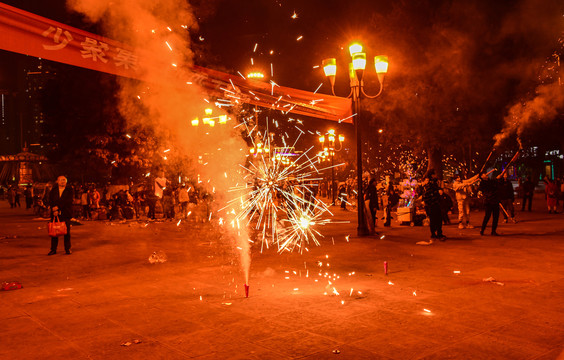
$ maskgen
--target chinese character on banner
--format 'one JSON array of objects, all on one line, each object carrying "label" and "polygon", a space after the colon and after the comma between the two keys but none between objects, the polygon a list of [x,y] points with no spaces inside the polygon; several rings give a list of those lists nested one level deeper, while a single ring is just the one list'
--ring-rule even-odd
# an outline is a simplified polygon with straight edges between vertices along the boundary
[{"label": "chinese character on banner", "polygon": [[[58,27],[56,29],[51,26],[41,34],[43,35],[41,36],[48,37],[52,32],[56,32],[53,37],[53,42],[58,45],[42,45],[45,50],[60,50],[66,47],[68,43],[72,41],[73,38],[70,32],[62,29]],[[61,40],[61,34],[64,34],[64,36]]]},{"label": "chinese character on banner", "polygon": [[126,50],[118,48],[117,50],[117,54],[114,58],[116,66],[121,66],[123,65],[125,69],[134,68],[136,67],[138,59],[138,56],[133,54],[131,51]]},{"label": "chinese character on banner", "polygon": [[104,51],[110,50],[109,49],[108,45],[102,42],[98,42],[97,40],[87,37],[86,37],[85,41],[80,43],[84,50],[81,51],[83,58],[92,58],[93,61],[97,61],[99,59],[105,64],[108,60],[105,58],[106,54]]}]

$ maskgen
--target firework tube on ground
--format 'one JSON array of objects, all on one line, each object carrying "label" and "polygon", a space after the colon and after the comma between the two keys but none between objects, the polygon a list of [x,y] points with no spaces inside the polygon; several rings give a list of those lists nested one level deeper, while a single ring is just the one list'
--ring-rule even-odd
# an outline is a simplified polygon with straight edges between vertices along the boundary
[{"label": "firework tube on ground", "polygon": [[248,298],[249,296],[249,286],[248,284],[244,284],[245,293],[245,297]]},{"label": "firework tube on ground", "polygon": [[384,271],[385,275],[388,275],[388,265],[387,261],[384,261]]}]

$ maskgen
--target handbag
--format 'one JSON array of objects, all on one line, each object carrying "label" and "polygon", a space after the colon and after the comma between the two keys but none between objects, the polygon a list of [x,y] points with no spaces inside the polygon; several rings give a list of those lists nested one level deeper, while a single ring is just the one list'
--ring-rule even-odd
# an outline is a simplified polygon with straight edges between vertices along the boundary
[{"label": "handbag", "polygon": [[49,236],[54,237],[56,237],[60,235],[66,235],[67,233],[67,227],[65,222],[60,221],[58,216],[57,216],[53,218],[53,221],[48,223],[48,232]]}]

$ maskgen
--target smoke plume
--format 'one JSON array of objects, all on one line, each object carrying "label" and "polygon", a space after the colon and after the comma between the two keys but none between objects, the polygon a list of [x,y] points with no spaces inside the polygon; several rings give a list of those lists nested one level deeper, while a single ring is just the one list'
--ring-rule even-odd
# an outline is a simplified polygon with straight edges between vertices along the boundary
[{"label": "smoke plume", "polygon": [[[196,164],[197,168],[185,169],[185,173],[198,173],[201,183],[213,196],[218,207],[226,200],[228,188],[243,182],[237,170],[244,161],[247,147],[240,135],[234,128],[236,121],[230,119],[226,125],[213,127],[201,126],[205,108],[213,107],[205,100],[211,101],[204,90],[188,81],[192,77],[190,71],[193,55],[190,49],[189,34],[198,28],[188,2],[181,0],[120,0],[68,0],[67,5],[70,10],[83,14],[87,20],[100,24],[106,36],[122,42],[132,47],[139,56],[137,70],[144,82],[119,77],[120,92],[114,95],[119,98],[119,110],[130,126],[152,127],[162,148],[192,160],[189,164]],[[231,237],[236,238],[237,246],[242,255],[241,262],[247,279],[250,262],[249,244],[246,229],[234,226]],[[212,118],[227,114],[214,107]],[[191,120],[200,116],[200,123],[198,127],[191,126]]]},{"label": "smoke plume", "polygon": [[494,137],[495,143],[496,148],[507,138],[515,134],[519,142],[524,131],[529,128],[551,121],[557,116],[564,106],[564,92],[561,86],[557,82],[552,84],[542,85],[536,88],[534,99],[518,103],[512,106],[504,120],[504,127],[502,131]]}]

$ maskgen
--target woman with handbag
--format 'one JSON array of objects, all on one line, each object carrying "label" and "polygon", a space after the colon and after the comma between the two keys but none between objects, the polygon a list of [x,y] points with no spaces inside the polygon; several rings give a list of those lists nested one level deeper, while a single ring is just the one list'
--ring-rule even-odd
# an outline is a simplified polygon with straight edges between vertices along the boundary
[{"label": "woman with handbag", "polygon": [[72,207],[74,195],[72,186],[67,186],[67,178],[64,176],[59,176],[55,185],[49,194],[49,204],[51,208],[51,221],[48,228],[51,239],[51,250],[47,255],[52,255],[56,254],[58,243],[58,235],[64,235],[64,244],[66,255],[71,255],[70,226],[70,221],[72,217]]}]

